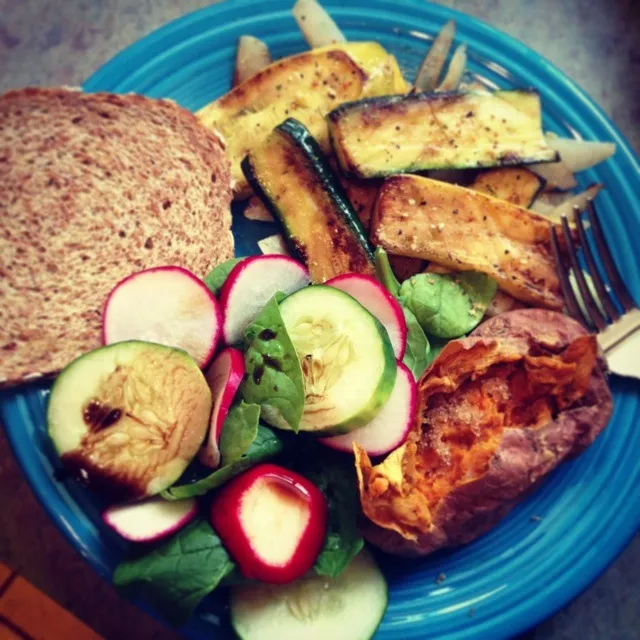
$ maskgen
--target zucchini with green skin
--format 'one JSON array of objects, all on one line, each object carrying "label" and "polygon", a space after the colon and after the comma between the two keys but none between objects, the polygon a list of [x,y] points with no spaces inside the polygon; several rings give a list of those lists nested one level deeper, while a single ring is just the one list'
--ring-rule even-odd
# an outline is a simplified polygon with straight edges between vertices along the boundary
[{"label": "zucchini with green skin", "polygon": [[549,147],[542,133],[540,99],[536,92],[527,89],[491,93],[459,92],[430,94],[422,93],[371,98],[343,104],[327,115],[332,146],[344,171],[350,174],[367,178],[427,170],[455,168],[482,168],[557,161],[557,153]]},{"label": "zucchini with green skin", "polygon": [[319,146],[304,125],[294,119],[287,119],[273,130],[264,143],[252,150],[242,162],[242,169],[254,191],[280,223],[288,246],[293,256],[305,264],[314,283],[321,283],[333,277],[347,273],[373,274],[373,254],[368,242],[366,232],[338,179],[332,171]]},{"label": "zucchini with green skin", "polygon": [[475,191],[480,192],[521,207],[529,208],[545,187],[546,181],[525,167],[504,167],[485,171],[479,174],[469,188]]},{"label": "zucchini with green skin", "polygon": [[234,199],[244,199],[251,194],[240,167],[240,162],[249,151],[264,141],[273,128],[289,116],[295,117],[309,128],[324,149],[328,144],[328,134],[324,115],[343,102],[370,96],[402,92],[408,89],[395,58],[376,42],[349,42],[334,44],[277,60],[199,111],[197,115],[203,124],[221,134],[230,163]]}]

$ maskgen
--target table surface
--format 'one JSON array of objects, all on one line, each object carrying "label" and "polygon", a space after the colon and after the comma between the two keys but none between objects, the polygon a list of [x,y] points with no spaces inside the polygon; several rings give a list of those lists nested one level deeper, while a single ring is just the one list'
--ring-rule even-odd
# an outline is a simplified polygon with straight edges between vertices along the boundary
[{"label": "table surface", "polygon": [[[443,0],[439,2],[485,20],[541,52],[578,83],[600,104],[616,123],[637,152],[640,148],[640,38],[640,3],[636,0]],[[168,21],[211,3],[201,0],[0,0],[0,90],[29,85],[77,85],[118,51]],[[111,587],[94,574],[51,523],[29,489],[0,430],[0,500],[5,516],[0,532],[0,561],[14,568],[109,640],[124,638],[171,640],[175,635],[120,598]],[[604,575],[570,605],[526,635],[528,640],[601,640],[629,640],[640,636],[640,535]]]}]

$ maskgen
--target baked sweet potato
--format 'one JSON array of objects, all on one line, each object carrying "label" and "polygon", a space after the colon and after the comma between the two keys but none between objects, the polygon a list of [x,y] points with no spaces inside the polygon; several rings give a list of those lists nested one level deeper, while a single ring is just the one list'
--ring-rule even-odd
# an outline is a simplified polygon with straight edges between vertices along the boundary
[{"label": "baked sweet potato", "polygon": [[577,455],[594,440],[608,422],[612,409],[612,397],[605,381],[595,336],[587,334],[578,323],[554,311],[527,309],[505,313],[484,323],[468,338],[449,342],[419,382],[419,403],[415,423],[406,443],[375,467],[364,451],[356,447],[356,461],[363,512],[367,519],[362,532],[373,543],[389,552],[405,555],[425,555],[443,547],[457,546],[475,539],[496,524],[543,477],[565,459]]}]

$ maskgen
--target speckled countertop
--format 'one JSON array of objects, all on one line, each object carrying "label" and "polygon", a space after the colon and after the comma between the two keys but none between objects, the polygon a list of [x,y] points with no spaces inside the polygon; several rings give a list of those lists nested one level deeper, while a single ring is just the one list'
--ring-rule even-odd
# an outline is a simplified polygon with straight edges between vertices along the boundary
[{"label": "speckled countertop", "polygon": [[[604,108],[638,152],[640,147],[640,0],[443,0],[439,2],[485,20],[541,52],[578,83]],[[0,90],[32,84],[78,84],[118,51],[168,21],[210,3],[205,0],[0,0]],[[127,638],[167,640],[178,637],[118,597],[111,587],[97,577],[62,537],[35,500],[9,450],[6,440],[0,431],[0,501],[4,517],[0,533],[0,560],[16,569],[110,640]],[[640,637],[640,536],[630,546],[605,574],[572,604],[528,634],[527,640],[632,640]]]}]

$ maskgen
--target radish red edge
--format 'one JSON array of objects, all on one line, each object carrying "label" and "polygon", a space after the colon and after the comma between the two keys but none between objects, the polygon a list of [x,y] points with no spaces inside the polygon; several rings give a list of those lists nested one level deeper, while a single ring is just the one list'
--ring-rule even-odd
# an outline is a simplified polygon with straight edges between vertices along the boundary
[{"label": "radish red edge", "polygon": [[136,542],[150,542],[158,540],[170,535],[188,524],[197,515],[197,502],[193,498],[177,501],[168,501],[158,498],[152,498],[143,502],[121,505],[115,505],[108,508],[103,512],[103,521],[125,539]]},{"label": "radish red edge", "polygon": [[320,442],[331,448],[341,451],[352,453],[354,443],[359,444],[372,457],[384,455],[397,448],[406,440],[414,420],[417,404],[417,384],[410,370],[402,363],[398,361],[398,371],[394,388],[389,399],[378,415],[371,422],[366,425],[346,434],[320,439]]},{"label": "radish red edge", "polygon": [[[134,273],[126,277],[116,284],[107,297],[102,310],[102,341],[104,345],[134,339],[157,343],[182,349],[191,355],[201,368],[205,368],[212,359],[222,333],[223,319],[221,308],[216,298],[203,281],[183,267],[169,265],[156,267]],[[157,318],[162,316],[165,311],[154,304],[155,300],[165,301],[161,294],[149,302],[141,301],[138,295],[134,294],[135,305],[126,304],[120,309],[114,310],[114,304],[119,294],[126,293],[127,288],[140,279],[165,274],[181,274],[190,285],[195,285],[209,306],[212,316],[211,331],[207,330],[207,336],[201,335],[202,354],[196,354],[194,348],[189,349],[183,342],[189,342],[193,333],[185,323],[183,339],[170,344],[157,333],[162,324],[157,322]],[[125,330],[119,333],[113,329],[118,323],[118,318],[113,318],[111,314],[119,312],[127,319],[131,318],[131,309],[135,309],[135,320],[133,328],[130,321]],[[141,309],[152,319],[145,325]],[[170,302],[175,304],[175,297]],[[172,319],[167,317],[167,323]],[[173,318],[179,322],[180,318]]]},{"label": "radish red edge", "polygon": [[213,404],[208,435],[204,445],[199,454],[199,459],[202,464],[211,468],[217,468],[220,462],[220,456],[219,443],[223,425],[236,393],[242,381],[245,371],[244,356],[239,350],[229,347],[219,353],[206,374],[206,378],[212,393]]},{"label": "radish red edge", "polygon": [[307,479],[287,469],[271,464],[260,464],[228,483],[214,498],[211,507],[211,524],[237,563],[243,575],[247,578],[273,584],[289,583],[302,576],[312,567],[323,545],[326,531],[327,511],[326,501],[321,491]]},{"label": "radish red edge", "polygon": [[227,345],[241,343],[245,328],[255,319],[275,293],[279,291],[290,294],[309,284],[310,280],[308,272],[304,266],[290,257],[279,255],[264,255],[260,256],[252,256],[243,260],[232,269],[220,291],[219,298],[223,314],[222,338]]},{"label": "radish red edge", "polygon": [[354,298],[372,314],[384,326],[390,339],[396,359],[401,360],[404,356],[406,350],[407,334],[407,327],[405,317],[399,302],[391,295],[387,289],[371,276],[359,274],[345,274],[329,279],[325,284],[341,290]]}]

